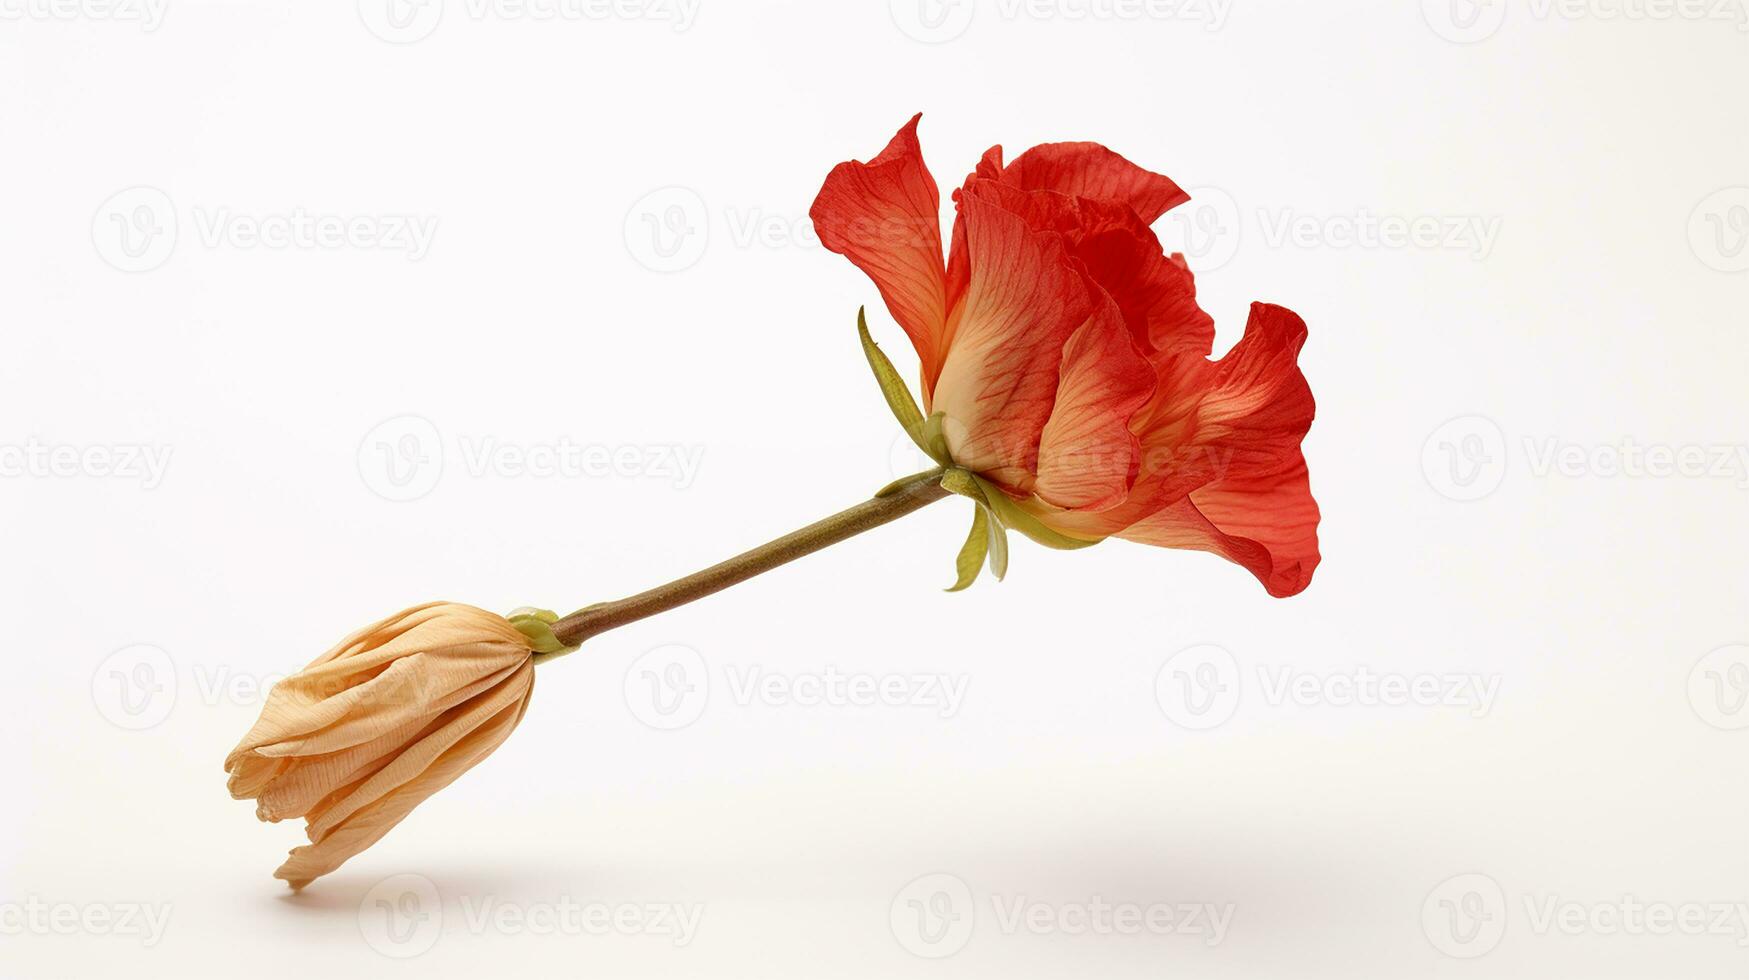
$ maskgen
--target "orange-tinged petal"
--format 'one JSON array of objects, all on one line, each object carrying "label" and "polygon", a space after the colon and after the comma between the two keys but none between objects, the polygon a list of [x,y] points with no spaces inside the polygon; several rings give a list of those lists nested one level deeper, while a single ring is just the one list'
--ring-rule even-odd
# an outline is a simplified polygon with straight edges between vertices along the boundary
[{"label": "orange-tinged petal", "polygon": [[[1315,415],[1315,402],[1296,360],[1307,334],[1303,320],[1283,307],[1254,303],[1245,336],[1226,356],[1203,372],[1187,371],[1180,376],[1207,385],[1200,398],[1190,399],[1181,389],[1156,398],[1155,412],[1138,416],[1144,447],[1144,467],[1137,486],[1150,479],[1148,453],[1154,449],[1167,464],[1154,483],[1166,503],[1119,532],[1121,537],[1162,546],[1195,548],[1216,552],[1252,570],[1273,595],[1290,595],[1306,587],[1319,560],[1316,532],[1320,514],[1311,493],[1301,443]],[[1187,413],[1170,406],[1174,401],[1195,406]],[[1192,479],[1198,484],[1185,495],[1178,491]]]},{"label": "orange-tinged petal", "polygon": [[435,713],[487,687],[526,658],[522,635],[500,617],[462,604],[436,603],[418,607],[351,635],[301,671],[276,683],[256,724],[227,758],[226,768],[233,771],[233,795],[251,796],[259,764],[237,765],[246,756],[268,757],[320,755],[365,743],[419,715]]},{"label": "orange-tinged petal", "polygon": [[[952,232],[947,270],[947,291],[950,314],[962,299],[970,277],[970,262],[966,242],[964,211],[957,206],[963,190],[955,190],[953,198],[956,203],[956,214]],[[995,180],[1000,177],[1003,166],[1003,149],[998,145],[987,150],[965,182],[967,186],[975,179]]]},{"label": "orange-tinged petal", "polygon": [[[1154,233],[1127,204],[1076,197],[1049,190],[1024,190],[1011,182],[979,177],[990,168],[983,164],[955,197],[975,191],[1023,218],[1035,230],[1059,233],[1069,254],[1080,263],[1087,276],[1118,303],[1136,343],[1145,353],[1166,355],[1189,353],[1206,358],[1214,340],[1214,321],[1196,304],[1194,280],[1181,257],[1167,257]],[[962,220],[956,222],[954,254],[950,261],[950,296],[964,249],[964,229]]]},{"label": "orange-tinged petal", "polygon": [[1188,201],[1190,196],[1169,178],[1143,169],[1101,144],[1089,142],[1062,142],[1037,145],[1023,153],[1003,170],[1002,180],[1024,190],[1048,190],[1071,196],[1121,203],[1132,209],[1149,225],[1171,208]]},{"label": "orange-tinged petal", "polygon": [[1055,406],[1041,436],[1035,494],[1056,507],[1095,511],[1115,506],[1125,498],[1135,479],[1139,463],[1139,442],[1128,426],[1132,414],[1151,397],[1157,380],[1152,367],[1135,349],[1116,304],[1106,296],[1092,315],[1070,338],[1064,349]]},{"label": "orange-tinged petal", "polygon": [[877,156],[867,162],[851,161],[839,164],[828,175],[809,212],[823,246],[845,256],[875,282],[890,312],[909,336],[922,362],[926,396],[941,365],[941,340],[948,309],[940,225],[940,200],[936,183],[924,163],[915,131],[921,115],[913,117]]},{"label": "orange-tinged petal", "polygon": [[1064,344],[1094,309],[1094,297],[1088,283],[1069,263],[1059,236],[1039,232],[974,188],[959,201],[967,224],[970,276],[966,294],[956,313],[947,353],[934,393],[932,409],[945,413],[948,447],[955,462],[1021,493],[1029,489],[1037,464],[1039,439],[1055,401]]},{"label": "orange-tinged petal", "polygon": [[375,841],[418,803],[490,752],[520,717],[532,689],[532,650],[526,637],[504,618],[468,605],[437,603],[411,609],[349,636],[302,671],[276,684],[255,726],[225,761],[233,796],[257,799],[257,817],[269,821],[305,817],[311,846],[297,849],[279,875],[300,887]]},{"label": "orange-tinged petal", "polygon": [[1274,595],[1287,595],[1304,588],[1318,562],[1316,530],[1319,513],[1310,493],[1300,444],[1314,417],[1315,405],[1296,358],[1307,334],[1303,321],[1288,309],[1255,303],[1244,338],[1217,363],[1186,354],[1168,358],[1157,364],[1159,384],[1151,400],[1131,420],[1142,446],[1139,472],[1128,496],[1118,505],[1098,512],[1057,510],[1037,503],[1029,508],[1050,526],[1067,534],[1086,536],[1116,535],[1150,544],[1214,551],[1252,570]]},{"label": "orange-tinged petal", "polygon": [[318,843],[336,827],[360,810],[412,781],[434,764],[460,740],[506,707],[526,700],[532,689],[534,668],[531,662],[525,662],[514,674],[484,696],[454,708],[433,720],[419,737],[403,746],[384,767],[337,799],[326,801],[320,812],[312,813],[307,832],[311,840]]},{"label": "orange-tinged petal", "polygon": [[419,804],[466,772],[502,744],[519,722],[526,708],[527,699],[508,705],[459,738],[410,781],[353,814],[349,820],[331,830],[320,841],[294,849],[275,874],[296,889],[333,870],[380,839]]},{"label": "orange-tinged petal", "polygon": [[280,759],[282,768],[273,779],[256,793],[258,818],[274,822],[308,815],[311,809],[336,792],[338,788],[357,782],[386,766],[400,748],[412,741],[430,722],[420,716],[365,743],[323,755]]},{"label": "orange-tinged petal", "polygon": [[1275,465],[1236,472],[1233,476],[1193,492],[1190,497],[1123,531],[1121,537],[1147,544],[1208,551],[1220,555],[1250,570],[1274,597],[1294,596],[1308,585],[1320,560],[1317,532],[1320,513],[1310,491],[1306,463],[1298,450]]}]

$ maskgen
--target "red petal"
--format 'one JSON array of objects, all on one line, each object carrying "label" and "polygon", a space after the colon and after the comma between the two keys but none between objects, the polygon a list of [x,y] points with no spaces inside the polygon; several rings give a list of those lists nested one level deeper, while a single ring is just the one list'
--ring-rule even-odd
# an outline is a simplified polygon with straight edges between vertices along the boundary
[{"label": "red petal", "polygon": [[1069,195],[1126,204],[1137,213],[1145,224],[1151,224],[1166,211],[1189,200],[1189,196],[1170,179],[1143,169],[1102,145],[1090,142],[1045,143],[1029,149],[1005,168],[1002,181],[1026,190],[1047,190]]},{"label": "red petal", "polygon": [[1041,436],[1035,494],[1056,507],[1095,511],[1117,505],[1126,497],[1138,472],[1139,443],[1129,427],[1130,418],[1152,395],[1156,382],[1154,370],[1134,347],[1116,304],[1106,297],[1090,318],[1072,335],[1064,349],[1055,406]]},{"label": "red petal", "polygon": [[1213,552],[1249,569],[1274,597],[1294,596],[1308,585],[1320,560],[1317,532],[1319,508],[1311,495],[1304,458],[1297,450],[1277,466],[1249,472],[1195,491],[1190,497],[1123,531],[1121,537],[1148,544]]},{"label": "red petal", "polygon": [[[1303,321],[1288,309],[1255,303],[1244,339],[1209,372],[1207,389],[1188,416],[1156,400],[1155,411],[1137,423],[1153,427],[1142,433],[1145,457],[1154,448],[1190,452],[1176,469],[1186,472],[1211,467],[1211,480],[1118,533],[1123,537],[1149,544],[1213,551],[1249,568],[1274,596],[1292,595],[1307,586],[1319,559],[1317,536],[1319,510],[1311,495],[1300,443],[1313,418],[1316,404],[1295,360],[1307,334]],[[1188,441],[1175,446],[1173,441],[1188,435]],[[1138,482],[1149,477],[1145,469]]]},{"label": "red petal", "polygon": [[[965,223],[963,214],[959,213],[957,207],[962,191],[957,189],[953,195],[956,206],[956,216],[952,232],[947,269],[948,294],[949,310],[953,307],[963,295],[969,280],[969,260],[965,239]],[[988,149],[981,158],[973,173],[967,176],[964,186],[968,186],[976,179],[997,179],[1003,170],[1003,150],[999,144]]]},{"label": "red petal", "polygon": [[1054,405],[1065,344],[1095,308],[1092,290],[1071,265],[1058,236],[1032,231],[1024,221],[974,188],[960,198],[960,213],[965,218],[970,279],[948,335],[947,353],[933,393],[933,410],[946,412],[948,445],[956,462],[1020,492],[1029,488],[1037,465],[1040,436]]},{"label": "red petal", "polygon": [[[1127,205],[1069,196],[1052,191],[1025,191],[1007,182],[992,182],[973,175],[959,194],[970,192],[973,188],[1021,217],[1035,230],[1060,232],[1070,254],[1083,264],[1086,274],[1117,302],[1136,343],[1143,351],[1168,355],[1186,353],[1206,358],[1213,346],[1214,322],[1196,303],[1194,279],[1182,261],[1167,257],[1155,234]],[[955,254],[950,263],[950,284],[963,251],[963,220],[956,220]]]},{"label": "red petal", "polygon": [[923,162],[916,132],[920,114],[906,124],[879,155],[866,163],[849,161],[832,169],[809,211],[823,246],[847,257],[876,283],[890,312],[909,336],[923,365],[926,390],[939,369],[947,307],[937,186]]}]

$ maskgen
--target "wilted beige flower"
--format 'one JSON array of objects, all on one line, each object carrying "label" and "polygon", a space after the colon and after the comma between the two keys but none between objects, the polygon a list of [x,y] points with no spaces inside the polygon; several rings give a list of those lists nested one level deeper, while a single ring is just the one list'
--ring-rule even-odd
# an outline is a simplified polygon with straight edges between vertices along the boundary
[{"label": "wilted beige flower", "polygon": [[295,674],[274,685],[258,722],[225,760],[232,797],[257,799],[257,816],[266,822],[305,817],[310,845],[295,848],[275,875],[299,889],[375,843],[420,803],[494,751],[518,724],[529,701],[534,673],[530,641],[504,617],[467,605],[441,602],[414,607],[357,632]]}]

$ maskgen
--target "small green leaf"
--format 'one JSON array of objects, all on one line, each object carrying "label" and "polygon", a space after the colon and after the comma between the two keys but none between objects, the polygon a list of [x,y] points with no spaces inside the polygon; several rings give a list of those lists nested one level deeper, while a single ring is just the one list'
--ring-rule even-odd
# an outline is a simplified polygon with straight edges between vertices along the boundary
[{"label": "small green leaf", "polygon": [[874,493],[874,498],[885,498],[908,488],[915,489],[925,486],[929,483],[938,483],[942,471],[941,467],[937,467],[900,478],[892,481]]},{"label": "small green leaf", "polygon": [[[1007,571],[1009,554],[1006,534],[1006,530],[998,520],[991,518],[986,520],[988,527],[988,542],[987,546],[989,565],[991,571],[999,581],[1004,579]],[[986,513],[986,508],[980,504],[977,509],[981,519]]]},{"label": "small green leaf", "polygon": [[949,467],[943,474],[939,485],[953,493],[968,497],[980,504],[986,504],[985,493],[981,482],[967,470],[956,467]]},{"label": "small green leaf", "polygon": [[567,646],[558,640],[550,626],[560,619],[554,611],[529,607],[519,607],[506,617],[507,621],[525,636],[532,651],[538,654],[551,654],[566,650]]},{"label": "small green leaf", "polygon": [[[1048,527],[1036,517],[1022,508],[998,488],[979,477],[968,474],[978,485],[982,492],[982,498],[1003,526],[1018,531],[1039,544],[1059,550],[1071,550],[1088,547],[1099,543],[1103,538],[1091,540],[1069,537]],[[942,485],[953,491],[945,476]],[[949,470],[950,474],[965,471]]]},{"label": "small green leaf", "polygon": [[957,582],[946,591],[957,592],[969,587],[976,579],[983,565],[990,542],[989,523],[984,507],[974,506],[974,520],[969,534],[956,559]]},{"label": "small green leaf", "polygon": [[863,350],[889,408],[906,432],[925,452],[929,451],[921,435],[924,419],[909,389],[892,364],[872,338],[867,326],[865,310],[859,309],[857,323]]},{"label": "small green leaf", "polygon": [[952,465],[945,434],[946,413],[936,412],[923,421],[918,435],[913,437],[924,452],[937,462],[945,466]]}]

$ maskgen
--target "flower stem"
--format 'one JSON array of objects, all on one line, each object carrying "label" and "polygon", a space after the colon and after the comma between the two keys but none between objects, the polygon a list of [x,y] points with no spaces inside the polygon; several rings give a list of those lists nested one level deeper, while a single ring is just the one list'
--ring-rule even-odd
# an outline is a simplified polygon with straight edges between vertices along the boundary
[{"label": "flower stem", "polygon": [[[649,590],[621,599],[593,605],[569,614],[552,625],[553,634],[570,649],[601,632],[686,604],[913,512],[950,494],[940,484],[944,470],[936,468],[893,483],[869,500],[710,567]],[[541,661],[561,654],[538,656]]]}]

